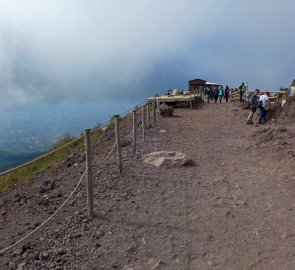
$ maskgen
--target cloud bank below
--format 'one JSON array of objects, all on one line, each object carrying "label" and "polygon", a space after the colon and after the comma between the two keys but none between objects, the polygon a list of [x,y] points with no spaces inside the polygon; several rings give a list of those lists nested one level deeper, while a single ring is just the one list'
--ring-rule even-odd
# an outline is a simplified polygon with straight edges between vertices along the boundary
[{"label": "cloud bank below", "polygon": [[287,86],[295,76],[295,57],[292,46],[295,42],[294,30],[295,20],[293,13],[295,2],[286,0],[282,3],[272,0],[225,1],[211,0],[205,2],[191,0],[181,1],[161,0],[156,3],[147,0],[139,1],[98,1],[90,0],[82,1],[34,0],[20,1],[0,0],[0,82],[1,104],[5,105],[26,104],[35,102],[72,100],[85,102],[116,98],[129,100],[142,98],[169,88],[187,88],[187,80],[199,77],[236,86],[242,81],[248,81],[251,87],[274,89],[283,86]]}]

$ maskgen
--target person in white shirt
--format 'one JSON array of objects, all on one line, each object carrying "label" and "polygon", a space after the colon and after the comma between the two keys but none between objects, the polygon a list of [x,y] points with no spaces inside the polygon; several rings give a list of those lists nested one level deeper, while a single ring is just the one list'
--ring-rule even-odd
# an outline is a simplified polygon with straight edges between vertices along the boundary
[{"label": "person in white shirt", "polygon": [[259,101],[260,102],[261,102],[260,112],[258,124],[263,124],[264,122],[266,112],[267,108],[268,98],[270,94],[267,90],[263,95],[260,96]]}]

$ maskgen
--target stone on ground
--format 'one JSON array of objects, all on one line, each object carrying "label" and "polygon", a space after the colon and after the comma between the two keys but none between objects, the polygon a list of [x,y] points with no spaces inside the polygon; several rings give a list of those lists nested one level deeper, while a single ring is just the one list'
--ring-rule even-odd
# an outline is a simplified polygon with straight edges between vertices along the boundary
[{"label": "stone on ground", "polygon": [[193,163],[191,159],[187,157],[184,153],[172,151],[158,151],[146,155],[142,158],[144,158],[144,163],[152,165],[158,167],[169,167],[167,168],[178,167],[187,165],[191,165]]},{"label": "stone on ground", "polygon": [[174,112],[174,108],[170,106],[165,104],[161,104],[159,109],[160,111],[160,115],[163,116],[168,116],[168,117],[172,116]]}]

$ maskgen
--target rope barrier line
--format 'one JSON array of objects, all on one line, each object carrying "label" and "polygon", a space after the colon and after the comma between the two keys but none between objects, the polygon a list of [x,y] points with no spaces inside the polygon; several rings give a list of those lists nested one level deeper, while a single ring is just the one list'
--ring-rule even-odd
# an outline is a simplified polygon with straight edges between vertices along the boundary
[{"label": "rope barrier line", "polygon": [[[145,103],[146,103],[146,99],[145,101],[143,101],[138,104],[130,109],[129,109],[126,111],[120,114],[120,115],[124,116],[129,113],[133,111],[135,109],[139,107]],[[112,120],[111,120],[97,128],[91,131],[92,133],[99,130],[104,128],[108,126],[108,125],[112,123]]]},{"label": "rope barrier line", "polygon": [[76,142],[82,139],[83,137],[84,136],[80,136],[80,137],[58,148],[41,156],[23,164],[16,167],[8,170],[4,172],[0,173],[0,177],[3,176],[4,176],[12,172],[29,165],[41,159],[59,151]]},{"label": "rope barrier line", "polygon": [[143,125],[143,122],[139,128],[138,127],[139,130],[142,129]]},{"label": "rope barrier line", "polygon": [[[37,227],[29,233],[19,240],[7,247],[0,250],[0,255],[1,255],[19,245],[25,241],[34,234],[40,230],[59,213],[62,209],[73,196],[82,182],[88,170],[88,166],[84,171],[78,182],[72,191],[65,200],[52,215],[51,215],[45,220]],[[58,148],[39,157],[2,173],[0,173],[0,177],[8,174],[19,169],[29,165],[41,159],[59,151],[75,143],[82,139],[85,136],[83,135],[78,138]],[[116,141],[113,146],[109,153],[108,153],[104,159],[93,165],[94,166],[99,166],[109,158],[114,151],[116,147],[120,147]],[[94,132],[99,130],[109,125],[113,121],[109,121],[109,122],[91,131]],[[145,101],[127,111],[122,115],[124,115],[147,102]],[[130,134],[124,138],[127,138],[133,135],[133,129]],[[99,137],[99,139],[103,138],[104,136],[108,135],[106,131],[106,133]],[[138,129],[140,130],[143,126],[142,122],[141,125]]]},{"label": "rope barrier line", "polygon": [[87,171],[87,169],[85,169],[85,170],[77,184],[73,190],[67,198],[59,207],[53,214],[44,221],[36,228],[24,237],[13,244],[1,250],[0,251],[0,255],[12,249],[18,245],[22,243],[32,235],[38,231],[44,226],[52,219],[56,216],[69,200],[74,194],[81,183]]},{"label": "rope barrier line", "polygon": [[92,165],[94,166],[99,166],[100,165],[108,159],[115,149],[115,148],[117,144],[116,141],[112,148],[110,152],[108,153],[106,157],[97,163],[95,164]]},{"label": "rope barrier line", "polygon": [[130,109],[119,115],[125,116],[127,113],[131,112],[135,109],[139,107],[145,103],[146,103],[146,100],[143,101],[137,105]]},{"label": "rope barrier line", "polygon": [[124,137],[124,139],[127,139],[133,135],[133,131],[132,129],[131,133]]},{"label": "rope barrier line", "polygon": [[91,130],[91,133],[93,133],[102,129],[108,126],[112,121],[108,121],[108,122],[100,126],[95,129]]},{"label": "rope barrier line", "polygon": [[[41,159],[49,156],[67,147],[72,144],[73,144],[83,138],[84,136],[82,135],[76,139],[54,150],[47,153],[32,160],[13,168],[1,173],[0,172],[0,177],[4,176],[15,171],[24,167],[30,165],[35,162],[41,160]],[[108,126],[112,121],[108,121],[108,122],[97,128],[91,131],[91,133],[93,133]],[[130,112],[136,108],[140,107],[140,106],[146,102],[147,101],[144,101],[142,102],[130,109],[126,111],[122,114],[123,116],[129,112]]]}]

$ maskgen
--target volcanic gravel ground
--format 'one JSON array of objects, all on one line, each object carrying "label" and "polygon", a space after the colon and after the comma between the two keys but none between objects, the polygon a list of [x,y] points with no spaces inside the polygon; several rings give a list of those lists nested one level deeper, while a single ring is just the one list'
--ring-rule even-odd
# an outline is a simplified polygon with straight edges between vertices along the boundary
[{"label": "volcanic gravel ground", "polygon": [[[294,141],[294,125],[280,126],[276,124],[266,124],[262,126],[246,126],[246,117],[248,113],[237,104],[204,104],[196,109],[177,109],[173,118],[160,118],[157,126],[150,129],[147,135],[147,141],[143,143],[140,135],[137,154],[133,157],[130,138],[125,140],[123,151],[123,174],[118,173],[116,156],[112,155],[102,166],[95,167],[94,178],[95,217],[92,221],[87,218],[85,181],[58,215],[25,242],[0,257],[0,269],[123,269],[127,270],[138,269],[202,269],[295,269],[295,200]],[[0,196],[0,249],[4,248],[27,234],[53,213],[72,191],[85,169],[85,157],[77,151],[60,163],[39,174],[36,178],[17,185]],[[142,156],[157,150],[181,151],[194,160],[195,165],[176,168],[156,168],[142,162]],[[95,163],[102,159],[112,147],[114,140],[112,132],[107,130],[107,135],[94,145]],[[125,122],[122,137],[126,136],[131,130],[131,123]]]}]

